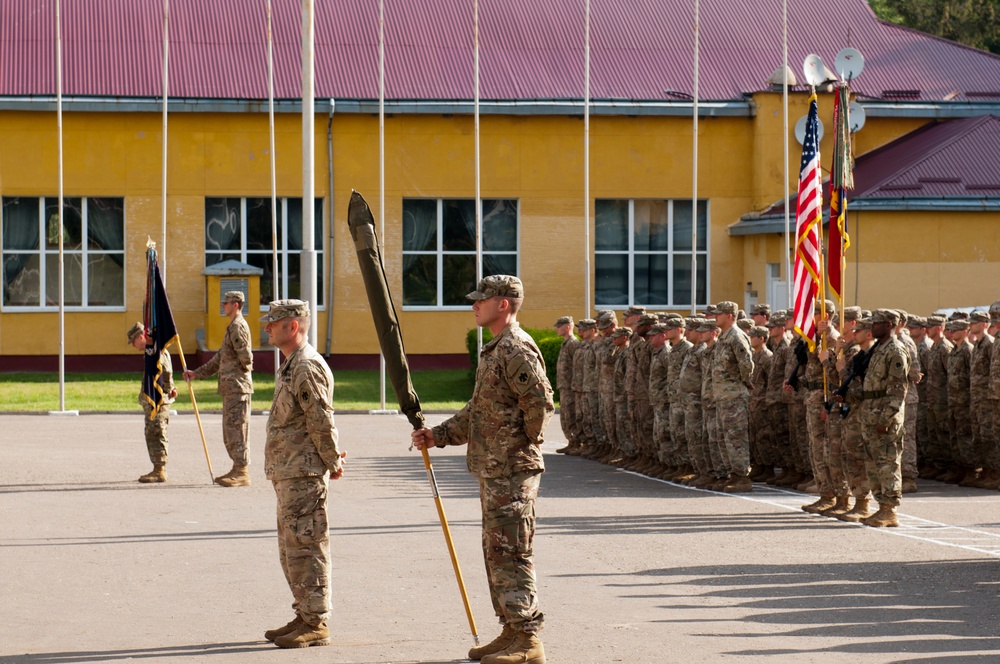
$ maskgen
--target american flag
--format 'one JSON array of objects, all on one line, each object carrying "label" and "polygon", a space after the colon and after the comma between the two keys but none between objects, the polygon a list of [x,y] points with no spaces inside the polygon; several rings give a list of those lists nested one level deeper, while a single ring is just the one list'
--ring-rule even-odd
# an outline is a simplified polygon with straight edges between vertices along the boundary
[{"label": "american flag", "polygon": [[810,351],[815,348],[816,331],[813,315],[822,280],[821,274],[822,268],[820,237],[822,222],[822,188],[818,139],[817,97],[814,93],[810,98],[810,105],[808,114],[801,162],[796,215],[796,234],[793,293],[793,313],[795,330],[809,345]]}]

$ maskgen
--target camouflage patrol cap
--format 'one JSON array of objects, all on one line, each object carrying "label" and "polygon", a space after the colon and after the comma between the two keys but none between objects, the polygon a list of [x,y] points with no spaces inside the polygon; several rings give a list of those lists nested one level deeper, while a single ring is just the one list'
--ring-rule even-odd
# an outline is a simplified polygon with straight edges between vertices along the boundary
[{"label": "camouflage patrol cap", "polygon": [[946,322],[944,317],[938,314],[934,314],[927,317],[926,320],[926,327],[933,327],[942,325]]},{"label": "camouflage patrol cap", "polygon": [[223,302],[237,302],[241,304],[245,303],[245,297],[242,291],[227,291],[223,297]]},{"label": "camouflage patrol cap", "polygon": [[948,320],[967,320],[969,317],[969,313],[964,311],[956,310],[949,315]]},{"label": "camouflage patrol cap", "polygon": [[746,318],[736,319],[736,324],[739,329],[747,333],[755,327],[754,322],[750,319]]},{"label": "camouflage patrol cap", "polygon": [[752,337],[765,338],[769,337],[769,333],[767,328],[763,326],[752,326],[748,332],[748,335]]},{"label": "camouflage patrol cap", "polygon": [[643,306],[630,305],[626,310],[623,315],[627,317],[632,316],[641,316],[646,312],[646,308]]},{"label": "camouflage patrol cap", "polygon": [[858,321],[861,317],[861,308],[857,306],[853,306],[844,308],[843,313],[843,319],[846,321]]},{"label": "camouflage patrol cap", "polygon": [[990,316],[987,312],[979,311],[975,311],[970,314],[969,321],[971,323],[990,323]]},{"label": "camouflage patrol cap", "polygon": [[611,310],[606,310],[599,313],[597,320],[597,328],[602,330],[618,323],[616,313]]},{"label": "camouflage patrol cap", "polygon": [[574,322],[572,316],[563,316],[558,318],[553,326],[557,328],[567,324],[572,326]]},{"label": "camouflage patrol cap", "polygon": [[855,332],[860,331],[871,331],[872,327],[872,317],[864,317],[857,320],[855,327]]},{"label": "camouflage patrol cap", "polygon": [[618,327],[610,335],[612,339],[624,337],[630,338],[633,334],[632,328],[626,327]]},{"label": "camouflage patrol cap", "polygon": [[580,330],[592,329],[596,329],[596,321],[590,318],[586,318],[581,320],[576,323],[576,327]]},{"label": "camouflage patrol cap", "polygon": [[666,324],[657,322],[650,327],[649,331],[647,331],[645,336],[653,336],[657,334],[664,333],[668,330]]},{"label": "camouflage patrol cap", "polygon": [[909,328],[922,328],[926,326],[926,321],[922,317],[914,315],[910,315],[907,321],[906,326]]},{"label": "camouflage patrol cap", "polygon": [[638,324],[641,325],[652,325],[658,322],[658,318],[652,314],[645,314],[645,313],[640,316]]},{"label": "camouflage patrol cap", "polygon": [[945,329],[949,331],[964,331],[969,329],[969,321],[962,319],[956,319],[946,322]]},{"label": "camouflage patrol cap", "polygon": [[690,316],[690,317],[685,318],[686,329],[695,331],[698,325],[706,319],[696,316]]},{"label": "camouflage patrol cap", "polygon": [[769,304],[756,304],[751,307],[751,316],[755,315],[759,315],[770,316],[772,312]]},{"label": "camouflage patrol cap", "polygon": [[898,311],[891,309],[877,309],[873,311],[872,318],[872,323],[888,323],[894,325],[898,323],[899,318]]},{"label": "camouflage patrol cap", "polygon": [[679,320],[683,321],[684,317],[679,314],[675,313],[665,313],[660,318],[661,322],[666,322],[672,320]]},{"label": "camouflage patrol cap", "polygon": [[310,317],[309,302],[295,299],[286,299],[269,302],[269,313],[259,319],[262,322],[273,322],[291,317]]},{"label": "camouflage patrol cap", "polygon": [[127,332],[127,345],[132,345],[136,339],[139,335],[144,333],[144,325],[140,322],[136,322]]},{"label": "camouflage patrol cap", "polygon": [[718,329],[718,325],[715,321],[711,320],[704,320],[698,324],[697,331],[700,332],[706,332],[713,331]]},{"label": "camouflage patrol cap", "polygon": [[678,315],[674,317],[668,317],[663,323],[667,329],[682,329],[686,327],[686,322],[684,318]]},{"label": "camouflage patrol cap", "polygon": [[996,301],[990,305],[989,310],[990,314],[995,312],[1000,313],[1000,300]]},{"label": "camouflage patrol cap", "polygon": [[785,316],[772,315],[765,324],[765,328],[772,328],[783,327],[786,320]]},{"label": "camouflage patrol cap", "polygon": [[718,315],[718,310],[714,304],[708,304],[703,311],[702,315],[705,316],[714,315]]},{"label": "camouflage patrol cap", "polygon": [[486,277],[479,281],[476,290],[466,295],[467,299],[475,301],[488,299],[492,297],[498,297],[523,298],[524,294],[523,286],[521,281],[518,277],[510,275],[492,275]]},{"label": "camouflage patrol cap", "polygon": [[737,303],[730,301],[722,301],[715,305],[716,312],[722,314],[730,314],[735,316],[739,310],[739,307]]},{"label": "camouflage patrol cap", "polygon": [[836,312],[836,307],[833,301],[829,300],[821,300],[817,299],[815,303],[814,310],[815,313],[821,313],[825,306],[825,313],[829,316]]},{"label": "camouflage patrol cap", "polygon": [[899,317],[899,321],[906,321],[908,318],[908,314],[905,310],[899,309],[894,309],[897,313]]}]

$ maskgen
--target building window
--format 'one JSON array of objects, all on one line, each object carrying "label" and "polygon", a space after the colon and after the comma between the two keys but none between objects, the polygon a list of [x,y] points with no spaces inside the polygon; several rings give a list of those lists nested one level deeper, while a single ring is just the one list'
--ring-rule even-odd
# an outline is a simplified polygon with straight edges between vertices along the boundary
[{"label": "building window", "polygon": [[[209,266],[228,260],[234,260],[263,269],[260,284],[260,307],[263,311],[273,299],[300,299],[302,276],[302,200],[298,198],[278,198],[277,203],[278,220],[277,229],[279,292],[275,295],[272,265],[272,207],[270,198],[205,198],[205,265]],[[323,243],[323,199],[315,199],[314,223],[317,272],[317,305],[321,310],[325,301],[325,280]]]},{"label": "building window", "polygon": [[[403,199],[403,303],[405,307],[466,308],[471,303],[464,297],[476,287],[476,266],[475,201],[468,199]],[[482,236],[483,276],[498,274],[518,275],[518,203],[511,199],[482,199]]]},{"label": "building window", "polygon": [[697,250],[692,249],[692,206],[690,200],[634,200],[595,200],[595,268],[596,276],[595,303],[597,307],[623,307],[630,304],[669,308],[691,305],[691,278],[693,257],[697,257],[697,306],[708,302],[708,202],[698,201],[697,230]]},{"label": "building window", "polygon": [[[63,291],[64,307],[75,309],[121,311],[124,307],[124,198],[64,197],[64,213],[62,217],[64,286]],[[59,306],[59,236],[60,220],[57,197],[4,197],[2,207],[3,307],[11,309],[19,308],[50,310]]]}]

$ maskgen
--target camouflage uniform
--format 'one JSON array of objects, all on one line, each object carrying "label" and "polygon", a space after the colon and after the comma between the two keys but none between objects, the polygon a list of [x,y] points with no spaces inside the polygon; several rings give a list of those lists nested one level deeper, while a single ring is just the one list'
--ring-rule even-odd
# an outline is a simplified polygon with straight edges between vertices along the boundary
[{"label": "camouflage uniform", "polygon": [[769,437],[776,459],[775,463],[785,469],[791,469],[796,467],[795,456],[789,435],[788,418],[788,408],[784,401],[782,388],[785,374],[786,362],[790,352],[790,346],[787,333],[783,333],[779,341],[770,344],[773,348],[770,364],[765,402],[767,419],[766,425],[769,429]]},{"label": "camouflage uniform", "polygon": [[801,386],[805,370],[805,365],[799,366],[795,353],[796,345],[806,343],[799,338],[791,342],[786,352],[785,371],[785,380],[789,380],[793,374],[798,374],[800,388],[792,392],[784,391],[782,395],[788,408],[788,418],[789,438],[796,464],[796,470],[802,474],[811,476],[813,472],[809,447],[809,439],[806,420],[805,389]]},{"label": "camouflage uniform", "polygon": [[689,350],[682,362],[679,381],[685,413],[685,436],[688,448],[688,455],[692,464],[700,475],[709,475],[710,462],[705,445],[702,404],[702,377],[706,347],[705,343],[699,343]]},{"label": "camouflage uniform", "polygon": [[910,368],[907,376],[909,384],[906,397],[907,406],[905,410],[904,431],[904,444],[902,456],[902,475],[904,479],[916,479],[918,475],[917,462],[917,445],[916,438],[917,420],[919,405],[919,396],[916,386],[921,380],[922,365],[920,363],[918,348],[907,330],[903,329],[895,336],[908,355]]},{"label": "camouflage uniform", "polygon": [[639,436],[638,440],[645,456],[654,460],[658,458],[658,448],[653,437],[653,411],[649,394],[649,379],[653,346],[648,340],[638,345],[635,385],[634,389],[635,403],[635,432]]},{"label": "camouflage uniform", "polygon": [[916,429],[917,451],[919,466],[925,466],[929,458],[928,447],[930,435],[929,428],[928,403],[928,382],[927,371],[930,361],[930,353],[932,344],[929,338],[925,336],[917,346],[918,357],[924,377],[916,386],[916,391],[918,400]]},{"label": "camouflage uniform", "polygon": [[749,389],[754,366],[749,340],[746,335],[734,325],[721,333],[715,344],[712,361],[712,388],[717,412],[720,441],[723,451],[723,461],[728,464],[724,469],[729,473],[738,476],[748,476],[750,467],[749,428]]},{"label": "camouflage uniform", "polygon": [[948,409],[948,387],[947,358],[953,348],[952,343],[943,337],[933,344],[929,354],[929,363],[926,369],[928,408],[928,462],[941,467],[949,466],[952,461],[949,441],[950,439]]},{"label": "camouflage uniform", "polygon": [[[865,464],[865,452],[862,419],[860,413],[863,389],[863,376],[855,376],[848,386],[844,402],[849,408],[847,416],[841,419],[841,435],[843,452],[845,460],[844,472],[852,495],[856,498],[865,498],[870,492],[870,485]],[[841,385],[852,372],[852,366],[856,356],[863,350],[859,344],[853,343],[844,348],[843,357],[846,366],[840,373]],[[830,417],[841,417],[831,412]]]},{"label": "camouflage uniform", "polygon": [[768,380],[773,360],[773,352],[767,347],[766,343],[761,349],[754,352],[752,359],[754,368],[751,377],[752,388],[750,392],[749,407],[749,442],[752,462],[770,466],[781,465],[771,441],[772,430],[770,426],[769,410],[767,405],[768,387]]},{"label": "camouflage uniform", "polygon": [[993,406],[989,388],[992,347],[995,342],[993,337],[984,331],[981,337],[974,346],[970,373],[971,389],[971,403],[973,419],[973,440],[975,460],[987,470],[1000,470],[995,464],[997,460],[994,449],[998,446],[994,437]]},{"label": "camouflage uniform", "polygon": [[678,465],[692,465],[688,450],[685,423],[685,403],[684,394],[681,387],[681,370],[686,357],[694,346],[682,336],[679,341],[673,345],[667,356],[667,390],[672,396],[670,403],[670,449],[669,456],[674,459]]},{"label": "camouflage uniform", "polygon": [[611,337],[605,336],[598,341],[595,350],[595,359],[599,374],[598,387],[599,405],[602,427],[605,437],[604,443],[620,450],[620,445],[617,439],[615,423],[614,380],[616,353],[617,349]]},{"label": "camouflage uniform", "polygon": [[[306,624],[315,627],[327,624],[330,613],[330,581],[331,569],[327,509],[328,486],[326,473],[341,471],[341,460],[333,414],[334,380],[326,360],[306,341],[285,359],[277,371],[274,397],[267,423],[265,454],[265,475],[273,484],[277,499],[277,523],[279,559],[294,598],[293,609]],[[299,301],[287,300],[272,303],[268,320],[277,320],[288,315],[285,310]]]},{"label": "camouflage uniform", "polygon": [[581,341],[571,334],[561,345],[557,362],[556,377],[557,386],[560,396],[560,424],[563,432],[569,443],[573,446],[577,442],[575,432],[576,421],[575,406],[576,402],[573,387],[573,359]]},{"label": "camouflage uniform", "polygon": [[588,364],[592,364],[590,357],[593,353],[593,341],[585,341],[581,340],[573,356],[572,384],[575,406],[575,436],[578,442],[584,445],[595,445],[597,440],[590,418],[587,395],[585,389],[586,382],[585,375]]},{"label": "camouflage uniform", "polygon": [[977,467],[978,463],[974,456],[972,434],[971,411],[970,376],[973,345],[966,340],[960,344],[954,345],[947,358],[948,428],[951,434],[950,438],[952,459],[959,465],[968,468]]},{"label": "camouflage uniform", "polygon": [[677,461],[670,453],[670,403],[668,385],[668,363],[670,351],[669,344],[665,344],[662,348],[651,350],[651,364],[649,374],[648,394],[654,418],[653,431],[653,439],[656,451],[656,459],[667,466],[677,466]]},{"label": "camouflage uniform", "polygon": [[625,456],[634,457],[637,452],[631,436],[628,413],[628,400],[626,390],[626,376],[628,359],[630,355],[630,346],[626,346],[615,353],[615,370],[614,374],[615,384],[615,391],[614,395],[616,439],[620,449]]},{"label": "camouflage uniform", "polygon": [[254,391],[252,377],[253,359],[250,329],[242,315],[237,314],[227,327],[220,350],[205,364],[194,371],[195,378],[202,379],[218,374],[218,391],[223,401],[223,440],[228,453],[235,465],[248,466],[250,462],[247,439],[251,407],[251,395]]},{"label": "camouflage uniform", "polygon": [[596,337],[585,345],[583,372],[583,384],[585,399],[583,403],[594,439],[592,443],[602,446],[609,442],[601,420],[600,397],[600,362],[599,357],[604,340],[600,337]]},{"label": "camouflage uniform", "polygon": [[[902,494],[901,458],[903,443],[903,428],[905,413],[905,396],[908,386],[908,355],[891,333],[887,338],[875,346],[863,384],[862,401],[860,412],[863,431],[867,473],[874,497],[881,504],[899,506]],[[877,433],[877,426],[887,427],[887,433]]]},{"label": "camouflage uniform", "polygon": [[826,417],[824,386],[824,375],[826,380],[826,394],[831,393],[839,383],[839,375],[836,369],[835,349],[839,335],[832,325],[827,330],[826,347],[830,354],[826,362],[821,362],[818,355],[821,349],[821,343],[817,342],[815,348],[809,353],[804,378],[799,384],[806,389],[805,399],[811,463],[820,496],[847,496],[850,490],[845,477],[840,424],[840,418]]},{"label": "camouflage uniform", "polygon": [[545,427],[553,411],[552,391],[546,378],[543,359],[534,341],[513,321],[482,348],[472,398],[459,412],[432,430],[436,446],[468,444],[467,465],[470,472],[479,478],[483,518],[483,548],[492,603],[500,622],[523,632],[537,633],[543,625],[543,614],[539,611],[533,557],[533,538],[535,530],[535,499],[544,465],[540,448]]},{"label": "camouflage uniform", "polygon": [[[707,343],[701,354],[701,399],[703,438],[703,457],[708,461],[708,474],[718,478],[724,478],[728,476],[730,464],[720,443],[719,423],[717,405],[714,391],[713,374],[714,357],[716,345],[715,341]],[[705,328],[699,328],[702,332]]]},{"label": "camouflage uniform", "polygon": [[144,435],[149,457],[154,466],[166,464],[168,456],[168,442],[167,431],[169,423],[170,407],[174,400],[169,395],[174,389],[172,365],[170,353],[165,348],[161,353],[161,366],[162,370],[157,382],[163,394],[161,405],[157,414],[151,418],[153,406],[141,389],[137,398],[144,411]]}]

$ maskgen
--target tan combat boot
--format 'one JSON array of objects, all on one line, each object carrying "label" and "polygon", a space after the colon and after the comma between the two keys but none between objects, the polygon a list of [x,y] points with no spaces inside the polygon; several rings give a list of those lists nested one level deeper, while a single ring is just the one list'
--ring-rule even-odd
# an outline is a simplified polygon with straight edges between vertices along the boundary
[{"label": "tan combat boot", "polygon": [[831,517],[836,517],[842,514],[845,514],[850,511],[849,495],[845,495],[841,496],[837,496],[835,504],[831,507],[819,512],[821,515]]},{"label": "tan combat boot", "polygon": [[281,627],[265,631],[264,635],[266,640],[273,642],[278,637],[284,636],[295,630],[301,625],[303,624],[300,617],[296,616],[292,621]]},{"label": "tan combat boot", "polygon": [[861,521],[869,516],[869,500],[866,496],[865,498],[857,498],[854,506],[850,511],[843,514],[838,514],[836,518],[843,521],[856,523]]},{"label": "tan combat boot", "polygon": [[896,512],[896,507],[888,504],[880,504],[879,509],[876,513],[860,521],[865,525],[872,527],[897,527],[899,524]]},{"label": "tan combat boot", "polygon": [[283,649],[302,648],[314,646],[325,646],[331,644],[328,627],[325,621],[316,626],[312,626],[302,621],[298,627],[283,636],[279,636],[274,639],[274,644]]},{"label": "tan combat boot", "polygon": [[727,493],[748,493],[753,491],[753,483],[749,477],[732,474],[724,486],[723,491]]},{"label": "tan combat boot", "polygon": [[215,482],[225,487],[246,486],[250,485],[251,481],[247,471],[247,466],[235,464],[230,472],[222,476],[216,478]]},{"label": "tan combat boot", "polygon": [[836,503],[835,497],[831,495],[823,495],[816,502],[801,507],[803,511],[816,514],[826,509],[833,507]]},{"label": "tan combat boot", "polygon": [[480,660],[484,657],[501,651],[511,644],[517,635],[517,631],[507,624],[504,624],[502,631],[499,636],[489,643],[482,646],[478,646],[471,648],[468,654],[468,659],[476,661]]},{"label": "tan combat boot", "polygon": [[152,471],[139,477],[138,480],[141,483],[162,483],[167,481],[167,477],[165,469],[165,464],[154,464],[154,467]]},{"label": "tan combat boot", "polygon": [[482,658],[482,664],[545,664],[545,657],[542,643],[537,634],[522,632],[517,632],[513,641],[504,649],[496,653]]}]

